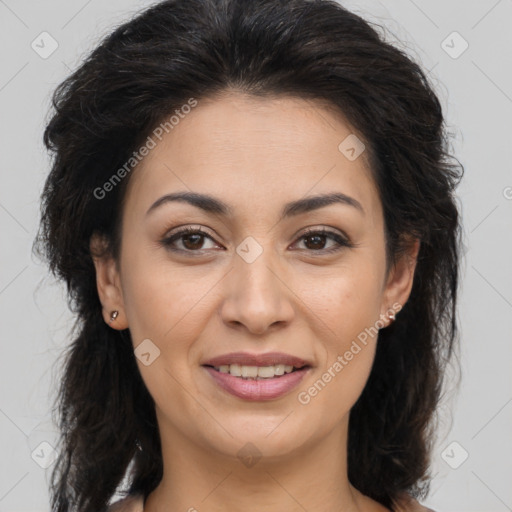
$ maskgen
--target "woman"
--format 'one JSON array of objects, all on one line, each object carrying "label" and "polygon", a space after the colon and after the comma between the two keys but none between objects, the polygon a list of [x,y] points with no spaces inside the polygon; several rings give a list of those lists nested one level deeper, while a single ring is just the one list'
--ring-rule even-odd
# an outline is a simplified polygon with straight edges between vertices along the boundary
[{"label": "woman", "polygon": [[[43,193],[41,230],[36,244],[54,273],[66,282],[77,323],[56,405],[62,434],[60,455],[52,475],[52,508],[55,512],[114,510],[157,512],[174,510],[359,511],[427,511],[417,500],[428,495],[430,451],[444,371],[457,341],[456,308],[460,246],[459,216],[453,194],[463,169],[451,161],[441,106],[422,69],[384,39],[362,19],[328,0],[171,0],[155,5],[115,30],[54,93],[55,112],[45,131],[44,141],[55,157]],[[126,481],[125,498],[112,505],[112,497]]]}]

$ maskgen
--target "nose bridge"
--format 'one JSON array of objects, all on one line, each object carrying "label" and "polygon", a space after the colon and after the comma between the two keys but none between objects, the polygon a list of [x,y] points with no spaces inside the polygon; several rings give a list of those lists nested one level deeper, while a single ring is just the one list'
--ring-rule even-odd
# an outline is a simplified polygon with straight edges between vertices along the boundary
[{"label": "nose bridge", "polygon": [[250,331],[261,332],[278,321],[290,321],[293,311],[289,294],[283,280],[279,275],[279,256],[270,243],[265,247],[254,238],[249,236],[237,246],[233,269],[230,273],[229,290],[223,306],[222,314],[225,321],[244,324]]},{"label": "nose bridge", "polygon": [[233,277],[237,284],[242,288],[237,293],[241,291],[250,295],[248,298],[252,300],[264,299],[267,304],[276,298],[276,294],[280,293],[278,280],[274,268],[280,266],[275,264],[278,256],[269,241],[264,248],[261,243],[251,236],[248,236],[237,246],[236,251],[238,257],[235,260],[235,274]]}]

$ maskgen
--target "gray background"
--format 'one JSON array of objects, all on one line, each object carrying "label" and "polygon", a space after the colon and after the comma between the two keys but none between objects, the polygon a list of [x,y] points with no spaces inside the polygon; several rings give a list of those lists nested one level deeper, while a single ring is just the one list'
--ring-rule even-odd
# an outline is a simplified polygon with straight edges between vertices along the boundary
[{"label": "gray background", "polygon": [[[465,511],[498,512],[512,510],[512,371],[512,273],[510,269],[512,214],[511,130],[512,98],[512,0],[453,1],[397,0],[386,3],[370,0],[342,4],[387,28],[387,37],[430,70],[453,134],[453,150],[465,167],[465,178],[458,190],[463,216],[467,249],[464,262],[459,317],[462,328],[461,375],[460,392],[448,391],[441,409],[439,441],[434,451],[432,492],[424,503],[440,512]],[[0,361],[0,512],[39,511],[49,510],[47,486],[56,436],[49,412],[59,375],[59,358],[68,340],[72,323],[63,288],[48,276],[47,269],[30,254],[39,218],[39,194],[50,164],[42,144],[42,132],[48,116],[50,94],[109,29],[152,2],[129,0],[50,0],[44,1],[0,0],[0,58],[1,157],[0,222],[2,237],[0,256],[0,306],[2,339]],[[39,55],[51,49],[51,40],[40,33],[47,31],[59,46],[47,59]],[[30,46],[34,40],[38,53]]]}]

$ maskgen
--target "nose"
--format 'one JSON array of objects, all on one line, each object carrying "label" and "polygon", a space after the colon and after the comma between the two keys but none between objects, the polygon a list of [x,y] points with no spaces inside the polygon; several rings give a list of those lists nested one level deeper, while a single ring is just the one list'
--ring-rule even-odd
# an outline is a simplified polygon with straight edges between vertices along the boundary
[{"label": "nose", "polygon": [[294,294],[291,287],[290,279],[276,261],[276,256],[267,248],[255,261],[249,262],[236,255],[234,262],[234,268],[229,272],[225,282],[226,289],[225,298],[222,304],[220,313],[224,323],[232,328],[245,329],[251,333],[260,335],[278,326],[282,327],[290,323],[295,313],[293,305]]}]

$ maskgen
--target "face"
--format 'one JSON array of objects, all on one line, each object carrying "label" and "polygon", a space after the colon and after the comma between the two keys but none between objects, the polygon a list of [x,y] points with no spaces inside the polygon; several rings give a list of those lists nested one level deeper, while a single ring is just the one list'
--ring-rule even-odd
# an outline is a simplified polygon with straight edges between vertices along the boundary
[{"label": "face", "polygon": [[[341,143],[355,132],[342,117],[314,102],[286,97],[263,100],[233,93],[215,99],[203,100],[167,132],[133,172],[124,203],[121,254],[117,266],[110,260],[95,260],[100,297],[107,313],[114,308],[121,312],[113,328],[129,328],[142,377],[155,402],[160,429],[165,439],[186,440],[195,446],[233,458],[250,441],[263,453],[281,455],[297,454],[346,426],[351,408],[364,388],[372,366],[377,340],[376,330],[390,322],[385,312],[398,311],[410,295],[417,245],[387,273],[382,205],[363,152],[358,158]],[[257,355],[276,352],[304,360],[306,368],[266,380],[247,380],[204,366],[210,359],[235,352]],[[217,201],[202,201],[203,208],[185,200],[161,199],[177,192],[207,195]],[[336,194],[337,200],[323,205],[306,200],[314,197]],[[247,366],[269,366],[269,360]],[[228,366],[230,372],[237,374],[237,366]]]}]

